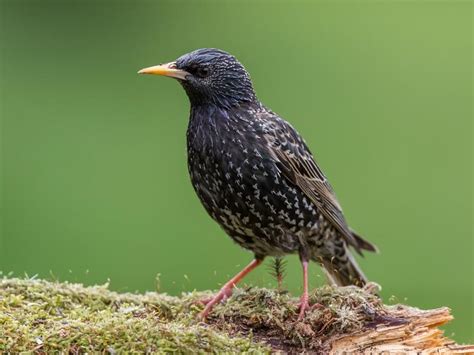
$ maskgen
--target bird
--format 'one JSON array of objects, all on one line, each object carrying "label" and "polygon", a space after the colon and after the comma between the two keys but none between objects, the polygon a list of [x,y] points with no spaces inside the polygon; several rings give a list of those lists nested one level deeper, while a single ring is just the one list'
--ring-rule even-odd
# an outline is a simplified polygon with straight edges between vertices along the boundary
[{"label": "bird", "polygon": [[205,320],[216,304],[230,297],[235,286],[249,273],[261,264],[266,257],[280,257],[290,254],[298,254],[301,262],[303,274],[303,291],[298,304],[298,320],[302,320],[309,308],[308,271],[309,262],[313,261],[321,265],[331,283],[338,286],[355,285],[362,288],[368,280],[355,260],[353,252],[377,251],[376,246],[364,239],[349,227],[333,189],[319,166],[305,141],[292,125],[259,101],[249,74],[242,64],[232,55],[225,51],[214,48],[201,48],[183,55],[174,61],[141,69],[138,73],[160,75],[176,79],[184,89],[190,101],[190,114],[187,132],[187,164],[192,185],[204,208],[233,241],[254,255],[254,260],[226,283],[215,296],[208,300],[200,316]]}]

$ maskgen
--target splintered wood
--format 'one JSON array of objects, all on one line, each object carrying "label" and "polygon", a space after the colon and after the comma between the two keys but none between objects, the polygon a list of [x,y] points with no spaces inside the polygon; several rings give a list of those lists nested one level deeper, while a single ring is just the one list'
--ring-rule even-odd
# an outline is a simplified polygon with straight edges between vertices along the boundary
[{"label": "splintered wood", "polygon": [[[330,339],[331,347],[331,353],[336,354],[356,353],[397,354],[418,353],[429,354],[438,353],[461,354],[474,354],[474,345],[459,345],[445,336],[438,327],[452,320],[449,308],[445,307],[431,310],[422,310],[406,306],[399,305],[388,307],[390,315],[377,324],[377,322],[358,333]],[[393,323],[387,320],[392,317]]]}]

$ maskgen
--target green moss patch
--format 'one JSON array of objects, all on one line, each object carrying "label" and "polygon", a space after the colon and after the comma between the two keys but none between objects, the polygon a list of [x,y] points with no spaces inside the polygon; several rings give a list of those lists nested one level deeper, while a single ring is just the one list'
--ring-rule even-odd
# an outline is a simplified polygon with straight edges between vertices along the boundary
[{"label": "green moss patch", "polygon": [[21,279],[0,279],[0,351],[16,352],[25,351],[48,352],[61,350],[76,353],[96,351],[114,353],[120,351],[159,352],[269,352],[273,349],[294,351],[307,350],[324,350],[328,339],[334,336],[353,332],[379,322],[389,322],[390,318],[384,318],[385,310],[378,298],[370,292],[353,287],[337,288],[325,287],[315,290],[310,296],[310,304],[315,305],[307,314],[303,322],[296,322],[298,314],[297,299],[279,291],[256,288],[239,288],[227,302],[217,305],[206,323],[200,322],[196,316],[203,307],[198,300],[211,296],[209,292],[195,292],[176,297],[151,292],[144,294],[121,294],[108,290],[107,285],[87,287],[77,284]]}]

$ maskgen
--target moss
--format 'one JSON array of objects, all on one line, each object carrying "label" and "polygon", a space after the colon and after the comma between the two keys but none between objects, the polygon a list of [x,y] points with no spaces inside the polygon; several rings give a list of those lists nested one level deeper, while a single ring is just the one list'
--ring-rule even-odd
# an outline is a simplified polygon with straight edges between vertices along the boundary
[{"label": "moss", "polygon": [[[326,345],[331,337],[357,332],[382,319],[386,313],[385,308],[378,297],[366,290],[355,287],[348,287],[336,288],[328,286],[313,290],[310,296],[310,303],[313,307],[307,312],[303,321],[297,322],[298,313],[297,301],[288,294],[266,289],[240,289],[236,291],[230,301],[217,307],[209,320],[214,327],[225,330],[230,334],[245,334],[251,332],[256,339],[272,345],[273,349],[291,351],[307,349],[318,350],[327,350]],[[383,321],[391,321],[388,317]]]},{"label": "moss", "polygon": [[269,350],[265,346],[252,342],[252,337],[230,337],[222,332],[204,324],[200,324],[192,317],[200,309],[193,304],[200,294],[189,294],[181,299],[161,294],[149,293],[143,295],[133,294],[118,294],[108,290],[107,285],[102,286],[84,287],[78,284],[61,283],[38,280],[4,279],[0,281],[0,352],[40,351],[47,352],[58,350],[73,352],[105,351],[112,353],[123,350],[144,352],[165,351],[194,352],[256,351],[260,352]]},{"label": "moss", "polygon": [[0,281],[0,351],[16,352],[27,351],[47,352],[59,350],[77,353],[97,351],[114,353],[118,351],[163,352],[227,352],[232,351],[269,352],[271,348],[285,350],[308,349],[323,349],[326,340],[336,334],[350,333],[362,328],[384,313],[384,309],[377,297],[367,291],[351,287],[339,288],[323,287],[311,293],[310,302],[315,305],[303,322],[297,322],[297,300],[289,295],[278,291],[256,288],[238,289],[228,301],[217,306],[206,324],[198,321],[196,315],[203,308],[198,301],[210,295],[210,292],[195,292],[176,297],[151,292],[144,294],[120,294],[108,290],[107,285],[87,287],[77,284],[53,282],[41,280],[5,278]]}]

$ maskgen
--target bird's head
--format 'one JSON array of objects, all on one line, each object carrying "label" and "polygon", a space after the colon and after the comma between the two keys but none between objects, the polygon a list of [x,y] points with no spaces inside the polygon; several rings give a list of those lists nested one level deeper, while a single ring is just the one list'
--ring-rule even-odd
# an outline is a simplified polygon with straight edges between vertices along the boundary
[{"label": "bird's head", "polygon": [[141,74],[154,74],[172,77],[178,80],[184,88],[189,98],[192,105],[203,105],[210,104],[225,107],[229,107],[237,105],[244,102],[253,102],[256,98],[250,77],[241,63],[233,56],[228,53],[218,49],[207,48],[197,50],[186,54],[178,58],[176,61],[143,69],[137,72]]}]

